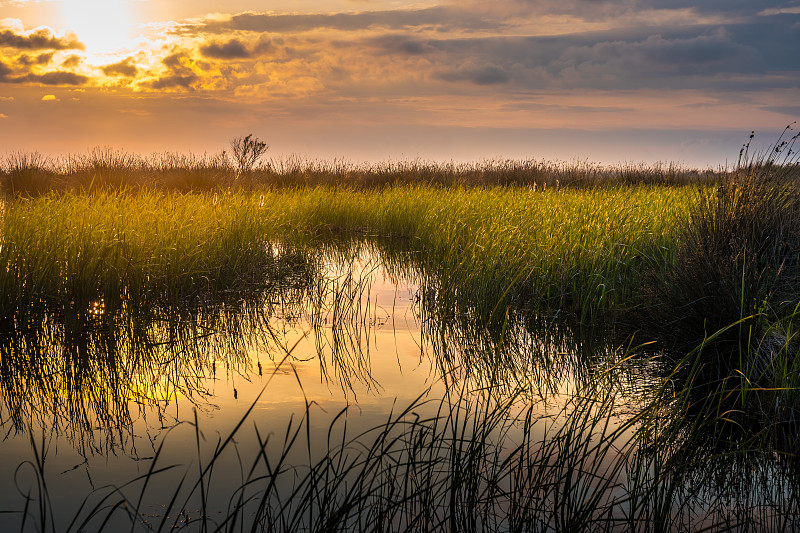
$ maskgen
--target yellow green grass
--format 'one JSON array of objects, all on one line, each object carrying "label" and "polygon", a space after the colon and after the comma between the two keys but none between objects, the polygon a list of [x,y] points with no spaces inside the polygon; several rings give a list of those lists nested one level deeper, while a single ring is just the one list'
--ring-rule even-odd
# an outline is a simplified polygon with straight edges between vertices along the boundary
[{"label": "yellow green grass", "polygon": [[86,309],[99,298],[113,310],[132,300],[143,306],[172,302],[186,303],[224,291],[247,288],[267,281],[260,271],[273,254],[270,244],[315,244],[333,235],[401,240],[418,253],[418,261],[447,287],[482,307],[487,315],[512,303],[531,304],[543,311],[576,313],[583,317],[632,305],[645,266],[673,261],[676,251],[677,229],[691,202],[688,187],[642,186],[535,191],[519,187],[479,189],[400,186],[370,191],[322,187],[222,193],[165,193],[148,190],[84,193],[64,192],[8,200],[2,222],[0,297],[4,309],[23,312],[38,302],[58,302],[65,308]]}]

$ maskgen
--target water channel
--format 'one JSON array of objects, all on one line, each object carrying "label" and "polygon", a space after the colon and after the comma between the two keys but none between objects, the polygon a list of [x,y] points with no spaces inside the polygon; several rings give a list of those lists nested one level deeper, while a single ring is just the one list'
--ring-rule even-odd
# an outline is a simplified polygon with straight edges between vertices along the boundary
[{"label": "water channel", "polygon": [[287,284],[252,300],[231,299],[200,310],[162,310],[141,322],[133,315],[109,322],[99,301],[76,329],[52,314],[31,332],[9,327],[0,340],[0,487],[0,530],[113,531],[121,524],[136,531],[291,530],[325,529],[324,520],[340,520],[341,529],[370,529],[370,520],[382,520],[386,530],[558,530],[585,511],[596,529],[663,523],[679,529],[731,523],[798,526],[800,485],[795,466],[780,449],[737,453],[691,434],[691,426],[670,430],[675,440],[664,443],[653,429],[650,443],[642,427],[662,416],[668,420],[674,407],[660,397],[671,363],[641,347],[606,339],[591,344],[568,326],[537,329],[507,313],[500,331],[470,327],[470,313],[438,310],[436,281],[368,246],[318,256],[315,274],[298,284]]}]

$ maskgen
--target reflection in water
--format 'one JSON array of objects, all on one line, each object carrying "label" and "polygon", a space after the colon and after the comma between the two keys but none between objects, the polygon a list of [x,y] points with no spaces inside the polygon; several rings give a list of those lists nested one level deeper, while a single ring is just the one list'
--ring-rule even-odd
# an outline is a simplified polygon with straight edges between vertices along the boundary
[{"label": "reflection in water", "polygon": [[[52,442],[67,443],[84,458],[92,504],[112,496],[136,511],[113,518],[146,530],[190,529],[200,516],[227,531],[242,523],[266,530],[349,529],[380,523],[388,530],[558,530],[583,528],[690,529],[747,520],[762,527],[792,526],[797,514],[800,474],[786,447],[765,447],[751,429],[735,435],[715,396],[703,403],[671,363],[638,347],[551,318],[531,320],[511,306],[490,324],[476,319],[468,304],[456,307],[420,257],[401,243],[374,243],[331,243],[305,255],[290,251],[292,268],[278,268],[258,292],[223,295],[204,306],[140,309],[131,304],[110,312],[99,300],[77,313],[48,309],[40,322],[24,328],[7,327],[0,334],[0,409],[7,450],[20,448],[18,435],[32,438],[42,463],[22,472],[36,480],[47,479],[43,459]],[[136,479],[127,492],[104,489],[94,456],[108,462],[115,453],[145,460],[120,479]],[[48,497],[15,473],[20,492],[39,502]],[[106,513],[83,511],[88,530],[99,527]],[[51,504],[72,517],[75,501],[58,508],[61,495],[50,493]],[[5,454],[6,461],[18,464],[30,457],[29,450]],[[80,472],[68,464],[60,468],[65,479]],[[187,466],[176,474],[158,469],[176,464]],[[41,515],[30,514],[30,523],[45,522]]]}]

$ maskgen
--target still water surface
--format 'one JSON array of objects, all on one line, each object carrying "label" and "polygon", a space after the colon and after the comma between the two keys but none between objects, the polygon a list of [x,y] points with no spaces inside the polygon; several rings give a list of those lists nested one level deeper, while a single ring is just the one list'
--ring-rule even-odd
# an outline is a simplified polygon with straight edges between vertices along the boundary
[{"label": "still water surface", "polygon": [[[139,507],[143,531],[160,521],[182,480],[196,479],[222,442],[237,431],[214,466],[213,489],[207,488],[208,501],[190,500],[184,516],[175,518],[176,523],[191,530],[191,520],[201,513],[220,518],[248,477],[248,467],[266,440],[277,444],[278,456],[298,427],[307,443],[289,450],[286,464],[313,464],[319,454],[401,415],[411,421],[435,415],[458,381],[459,402],[487,393],[516,405],[509,413],[528,411],[532,424],[513,423],[498,430],[509,443],[546,441],[586,376],[612,366],[621,377],[613,383],[608,425],[622,427],[615,440],[586,453],[597,457],[582,466],[593,475],[609,472],[608,498],[624,498],[631,473],[613,466],[635,457],[624,442],[638,426],[624,426],[657,383],[662,364],[657,358],[637,366],[626,359],[628,347],[606,344],[585,356],[586,347],[552,334],[537,338],[530,330],[509,325],[503,343],[495,344],[488,337],[467,335],[458,327],[459,317],[438,318],[423,306],[432,294],[423,278],[385,266],[374,252],[364,251],[327,259],[314,287],[304,287],[302,295],[282,294],[257,308],[227,304],[230,310],[145,324],[123,323],[110,330],[89,328],[71,336],[60,323],[45,325],[36,342],[9,332],[3,345],[0,468],[0,530],[20,530],[27,497],[32,504],[27,516],[39,517],[43,478],[49,499],[48,518],[58,531],[65,530],[84,505],[103,505],[103,497],[119,489],[134,501],[156,456],[158,468],[170,467],[149,479],[147,496]],[[747,463],[768,486],[753,504],[745,491],[731,499],[746,506],[771,505],[795,493],[794,475],[776,463],[759,459]],[[702,516],[704,504],[715,508],[718,490],[705,482],[692,489],[695,496],[688,509],[673,505],[674,512]],[[569,442],[554,452],[570,456]],[[700,517],[692,526],[710,523]],[[637,472],[653,472],[651,465]]]}]

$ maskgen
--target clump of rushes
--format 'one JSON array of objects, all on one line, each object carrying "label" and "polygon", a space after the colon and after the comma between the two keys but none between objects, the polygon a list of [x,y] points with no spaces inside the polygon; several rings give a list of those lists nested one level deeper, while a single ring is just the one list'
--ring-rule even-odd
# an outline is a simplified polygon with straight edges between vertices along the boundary
[{"label": "clump of rushes", "polygon": [[411,247],[419,252],[418,267],[437,282],[431,293],[443,313],[463,312],[502,323],[507,306],[526,306],[532,314],[571,315],[588,323],[632,306],[641,286],[641,273],[647,264],[664,264],[674,260],[677,224],[691,201],[688,188],[657,186],[600,187],[588,189],[549,188],[544,192],[515,187],[477,189],[400,186],[376,191],[318,188],[278,194],[285,221],[295,237],[338,234],[373,235],[409,239]]},{"label": "clump of rushes", "polygon": [[265,231],[264,218],[258,216],[258,201],[249,195],[171,194],[141,190],[135,193],[52,194],[38,198],[18,199],[6,205],[0,240],[0,307],[5,321],[20,327],[41,323],[45,314],[59,316],[61,320],[86,321],[97,306],[102,306],[102,316],[111,317],[124,308],[128,312],[175,306],[186,308],[206,304],[229,295],[256,291],[273,282],[269,275],[277,250],[269,244],[269,232]]},{"label": "clump of rushes", "polygon": [[14,152],[5,157],[4,172],[0,171],[3,192],[12,196],[23,194],[42,194],[61,184],[62,180],[52,160],[37,152],[28,153]]},{"label": "clump of rushes", "polygon": [[[674,268],[657,282],[653,293],[655,304],[643,314],[644,329],[653,330],[669,346],[683,353],[703,343],[710,378],[720,379],[735,371],[743,372],[754,381],[770,380],[777,353],[785,353],[787,341],[786,331],[792,329],[785,319],[796,316],[800,278],[800,173],[795,146],[798,137],[789,126],[781,138],[763,154],[749,155],[749,143],[743,147],[738,168],[712,189],[701,189],[689,213]],[[714,342],[707,341],[713,334]]]},{"label": "clump of rushes", "polygon": [[46,158],[39,154],[13,153],[0,160],[0,178],[5,193],[15,195],[37,195],[56,190],[122,190],[132,188],[158,189],[168,191],[199,191],[236,189],[253,190],[265,187],[288,188],[316,186],[343,187],[366,190],[406,185],[446,187],[529,187],[533,190],[651,185],[680,186],[701,183],[717,183],[726,172],[685,168],[672,164],[628,164],[607,166],[586,162],[565,162],[528,159],[519,160],[497,159],[460,163],[417,160],[356,163],[342,159],[314,160],[294,156],[260,161],[269,146],[256,138],[248,136],[232,140],[232,155],[224,151],[214,155],[159,153],[143,156],[109,148],[95,148],[84,154],[75,154],[60,158]]}]

